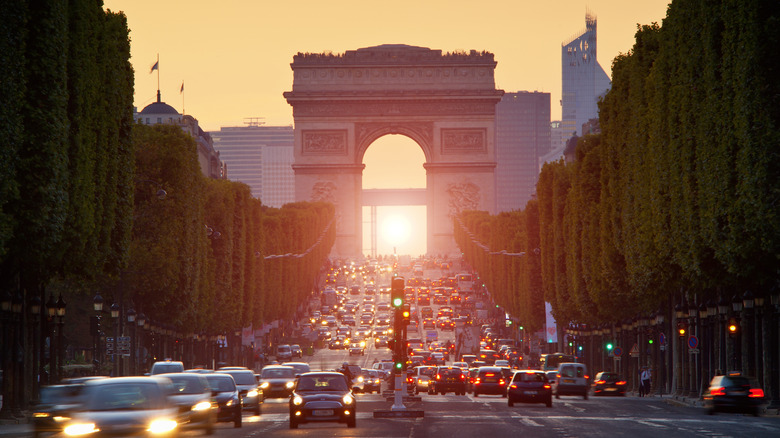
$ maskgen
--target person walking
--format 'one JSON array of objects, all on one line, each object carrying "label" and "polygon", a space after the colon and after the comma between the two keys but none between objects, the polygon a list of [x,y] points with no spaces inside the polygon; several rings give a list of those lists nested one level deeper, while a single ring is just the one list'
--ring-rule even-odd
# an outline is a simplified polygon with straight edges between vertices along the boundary
[{"label": "person walking", "polygon": [[642,371],[641,375],[640,392],[640,396],[644,395],[645,396],[649,395],[650,389],[651,372],[649,368],[645,367]]}]

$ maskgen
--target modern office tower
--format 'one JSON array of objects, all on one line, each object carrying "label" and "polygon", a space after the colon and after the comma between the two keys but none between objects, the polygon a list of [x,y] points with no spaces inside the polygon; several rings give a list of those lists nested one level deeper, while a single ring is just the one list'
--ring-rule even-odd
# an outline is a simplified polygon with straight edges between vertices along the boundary
[{"label": "modern office tower", "polygon": [[564,141],[576,133],[582,135],[582,126],[591,119],[598,118],[597,101],[610,89],[610,79],[597,60],[597,22],[596,17],[587,12],[585,17],[586,27],[579,35],[562,44],[562,114],[561,127],[564,132]]},{"label": "modern office tower", "polygon": [[496,211],[508,211],[522,209],[535,193],[540,164],[540,157],[549,153],[551,144],[551,134],[550,115],[551,99],[549,93],[535,92],[517,92],[515,93],[506,93],[496,107],[496,167],[495,171],[496,185]]},{"label": "modern office tower", "polygon": [[223,127],[219,130],[210,133],[214,140],[214,144],[220,155],[227,164],[230,171],[228,177],[231,181],[240,181],[250,186],[253,196],[261,200],[264,205],[278,208],[287,203],[294,202],[294,173],[292,169],[293,161],[294,135],[293,126],[266,126],[251,118],[246,127]]}]

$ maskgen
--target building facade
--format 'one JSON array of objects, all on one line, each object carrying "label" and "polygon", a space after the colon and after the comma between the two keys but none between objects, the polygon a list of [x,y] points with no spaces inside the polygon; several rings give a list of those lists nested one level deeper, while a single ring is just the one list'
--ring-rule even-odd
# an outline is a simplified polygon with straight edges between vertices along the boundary
[{"label": "building facade", "polygon": [[159,89],[157,95],[157,101],[146,106],[142,111],[138,112],[134,109],[134,119],[136,123],[148,125],[165,124],[177,125],[196,141],[199,165],[203,174],[208,177],[218,179],[225,179],[227,175],[227,170],[224,162],[220,159],[220,155],[215,148],[211,136],[200,128],[198,120],[191,116],[180,114],[176,109],[162,101]]},{"label": "building facade", "polygon": [[294,131],[292,126],[266,126],[251,121],[247,126],[237,127],[223,127],[218,131],[211,132],[215,147],[231,171],[228,179],[242,182],[250,186],[253,197],[260,199],[264,205],[278,208],[287,203],[294,202],[295,194],[295,181],[292,165],[294,161]]},{"label": "building facade", "polygon": [[561,127],[563,131],[564,141],[576,133],[581,135],[583,125],[590,120],[598,117],[598,99],[610,89],[610,78],[597,61],[597,21],[594,15],[586,13],[586,28],[577,35],[562,44],[562,114]]},{"label": "building facade", "polygon": [[496,185],[496,212],[523,209],[528,201],[535,195],[541,157],[549,153],[551,144],[551,131],[550,118],[551,100],[550,93],[534,92],[518,92],[505,94],[496,106],[496,167],[495,171]]}]

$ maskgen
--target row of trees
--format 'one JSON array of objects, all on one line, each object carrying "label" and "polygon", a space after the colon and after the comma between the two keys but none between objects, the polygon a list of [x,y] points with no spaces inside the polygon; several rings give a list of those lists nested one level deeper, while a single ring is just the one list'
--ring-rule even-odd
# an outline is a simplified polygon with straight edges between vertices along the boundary
[{"label": "row of trees", "polygon": [[[638,27],[633,50],[614,59],[612,88],[600,104],[601,134],[579,138],[575,161],[545,164],[537,186],[538,201],[531,201],[524,211],[491,216],[473,212],[461,214],[460,221],[466,228],[457,239],[469,262],[490,277],[499,304],[523,314],[516,302],[537,303],[543,294],[558,322],[602,323],[620,321],[640,313],[650,314],[684,299],[700,303],[750,291],[763,295],[777,286],[780,273],[779,163],[780,61],[770,53],[780,40],[778,2],[759,0],[745,2],[677,0],[671,4],[662,27],[656,24]],[[541,260],[537,266],[533,257],[510,257],[488,254],[501,250],[530,253],[538,240]],[[490,249],[483,249],[463,237],[469,233]],[[527,275],[519,266],[541,269]],[[540,274],[541,288],[533,282]]]},{"label": "row of trees", "polygon": [[[57,353],[53,347],[52,329],[73,349],[90,349],[89,320],[93,296],[100,293],[109,304],[117,303],[181,334],[217,334],[293,315],[298,305],[309,295],[335,238],[334,207],[323,203],[295,203],[277,209],[263,206],[245,184],[205,178],[199,171],[196,142],[176,126],[133,125],[133,74],[126,16],[103,10],[100,2],[77,0],[48,2],[45,6],[31,1],[0,2],[0,61],[7,70],[0,84],[0,130],[4,144],[0,151],[0,291],[3,303],[2,324],[3,416],[35,397],[36,388]],[[68,305],[68,317],[38,316],[32,310],[61,297]]]}]

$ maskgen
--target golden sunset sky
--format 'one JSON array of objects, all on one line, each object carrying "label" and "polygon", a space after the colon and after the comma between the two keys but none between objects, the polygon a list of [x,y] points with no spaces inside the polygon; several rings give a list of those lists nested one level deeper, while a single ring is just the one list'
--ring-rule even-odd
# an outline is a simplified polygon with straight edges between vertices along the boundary
[{"label": "golden sunset sky", "polygon": [[[267,125],[289,125],[293,123],[292,110],[281,94],[291,90],[293,77],[290,64],[297,52],[342,52],[384,44],[404,44],[446,51],[472,50],[493,52],[498,63],[495,75],[496,87],[507,92],[536,91],[551,93],[552,121],[561,118],[561,45],[584,31],[586,9],[598,18],[598,61],[610,76],[613,57],[632,49],[637,24],[662,23],[669,0],[519,0],[483,1],[399,0],[386,2],[345,0],[318,1],[248,0],[104,0],[104,8],[126,13],[130,30],[132,63],[135,70],[135,105],[139,110],[156,100],[157,73],[149,73],[158,56],[162,101],[195,117],[205,131],[216,131],[225,126],[242,126],[247,117],[263,117]],[[378,140],[366,154],[363,187],[425,187],[424,157],[416,144],[404,137],[390,136]],[[419,245],[402,253],[418,254],[424,251],[424,207],[423,217],[409,218],[412,234],[405,239]],[[385,241],[379,251],[387,254],[389,246]]]}]

